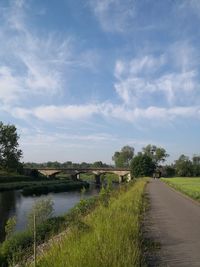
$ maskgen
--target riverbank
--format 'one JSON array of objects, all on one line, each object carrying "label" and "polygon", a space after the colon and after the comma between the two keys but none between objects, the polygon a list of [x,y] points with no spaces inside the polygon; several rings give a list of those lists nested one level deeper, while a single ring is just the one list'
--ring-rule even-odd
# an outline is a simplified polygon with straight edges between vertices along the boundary
[{"label": "riverbank", "polygon": [[141,232],[141,216],[144,206],[143,196],[145,185],[147,181],[146,179],[141,179],[134,184],[126,185],[121,187],[108,197],[108,195],[104,192],[100,194],[101,203],[100,201],[93,212],[89,213],[86,217],[82,218],[79,224],[72,225],[69,231],[60,238],[58,242],[53,242],[49,250],[43,253],[43,254],[39,259],[37,265],[39,267],[51,266],[60,267],[70,266],[72,267],[79,266],[81,261],[81,267],[91,267],[96,266],[103,267],[107,266],[111,267],[134,266],[141,266],[143,260],[141,248],[142,247]]},{"label": "riverbank", "polygon": [[47,178],[43,176],[38,176],[37,178],[32,176],[28,176],[14,172],[9,172],[4,170],[0,170],[0,186],[2,182],[3,183],[20,182],[28,182],[36,180],[47,180]]},{"label": "riverbank", "polygon": [[[143,192],[146,180],[144,179],[139,182],[122,185],[113,191],[109,189],[102,189],[99,195],[88,199],[83,199],[65,215],[51,218],[41,225],[37,225],[37,246],[46,241],[42,246],[45,250],[45,257],[52,252],[53,246],[47,252],[45,248],[49,248],[49,239],[53,240],[56,250],[58,245],[56,240],[59,240],[59,244],[63,245],[63,251],[67,248],[63,242],[67,238],[67,246],[72,245],[72,252],[77,250],[80,252],[84,246],[84,237],[86,234],[88,242],[83,252],[86,253],[85,249],[90,249],[89,245],[90,241],[92,247],[103,245],[102,250],[113,249],[109,252],[114,255],[117,251],[116,257],[121,257],[121,251],[123,254],[123,260],[127,255],[130,261],[137,262],[141,260],[141,243],[140,226],[141,214],[143,207]],[[30,259],[33,252],[33,234],[30,229],[13,235],[0,245],[0,266],[7,266],[8,262],[13,265],[20,261],[20,267],[24,259]],[[99,232],[100,243],[96,244],[96,235]],[[38,266],[46,266],[43,263],[44,258],[41,258]],[[117,241],[119,246],[108,248],[112,243],[115,244]],[[129,251],[131,246],[134,250],[125,255],[125,250]],[[54,261],[54,265],[50,264],[48,266],[65,266],[59,265]],[[125,261],[118,266],[128,266]],[[64,255],[59,253],[59,261]],[[92,251],[95,258],[98,248],[96,251]],[[75,238],[72,244],[69,243],[71,239]],[[97,266],[99,265],[86,265],[89,266]],[[57,238],[59,233],[61,238]],[[104,264],[99,266],[108,266]],[[90,258],[92,264],[93,259]],[[79,250],[79,243],[81,250]],[[116,264],[116,258],[114,262]]]},{"label": "riverbank", "polygon": [[85,181],[79,180],[76,181],[62,177],[59,177],[59,179],[50,180],[50,179],[44,176],[32,177],[34,176],[27,176],[16,173],[13,173],[1,170],[0,173],[0,192],[8,191],[13,190],[22,190],[22,194],[27,196],[35,194],[33,195],[47,194],[51,192],[65,192],[73,190],[78,190],[84,187],[87,188],[89,187],[89,183]]},{"label": "riverbank", "polygon": [[47,194],[51,192],[66,192],[72,190],[78,190],[84,187],[87,188],[89,187],[89,183],[88,183],[84,181],[61,180],[52,180],[50,181],[40,181],[18,182],[0,183],[0,192],[12,190],[22,190],[22,194],[27,196],[30,195],[34,195]]}]

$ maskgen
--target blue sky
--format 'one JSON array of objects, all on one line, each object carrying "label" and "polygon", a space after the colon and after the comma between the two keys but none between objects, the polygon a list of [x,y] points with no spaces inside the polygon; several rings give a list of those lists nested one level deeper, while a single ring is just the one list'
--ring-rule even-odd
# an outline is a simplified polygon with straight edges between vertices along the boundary
[{"label": "blue sky", "polygon": [[124,145],[134,146],[136,152],[149,143],[164,147],[170,155],[170,163],[182,153],[191,155],[200,153],[200,50],[199,46],[200,34],[200,0],[58,0],[0,0],[0,119],[5,123],[16,124],[20,137],[20,143],[24,156],[23,161],[43,162],[51,160],[80,162],[84,161],[91,162],[98,160],[111,163],[112,155]]}]

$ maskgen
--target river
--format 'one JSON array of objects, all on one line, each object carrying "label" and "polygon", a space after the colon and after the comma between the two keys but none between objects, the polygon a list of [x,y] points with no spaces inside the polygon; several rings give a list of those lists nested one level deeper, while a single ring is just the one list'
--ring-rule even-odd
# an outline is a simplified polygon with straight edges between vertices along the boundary
[{"label": "river", "polygon": [[[14,190],[12,191],[0,192],[0,243],[5,239],[5,225],[7,220],[12,216],[16,216],[17,222],[15,231],[20,231],[25,229],[27,224],[27,214],[31,209],[35,201],[42,198],[47,197],[51,197],[54,203],[54,215],[56,216],[61,215],[65,213],[70,209],[77,203],[79,202],[82,196],[79,191],[68,192],[56,193],[49,193],[48,195],[34,196],[28,196],[26,197],[21,194],[20,190]],[[98,194],[99,190],[95,185],[91,184],[89,189],[85,192],[84,197],[89,197]]]}]

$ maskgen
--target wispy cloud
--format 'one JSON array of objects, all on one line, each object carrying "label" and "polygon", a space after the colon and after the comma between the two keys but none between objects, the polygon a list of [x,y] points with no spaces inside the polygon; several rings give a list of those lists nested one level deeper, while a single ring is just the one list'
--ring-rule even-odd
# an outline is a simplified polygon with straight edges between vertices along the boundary
[{"label": "wispy cloud", "polygon": [[178,7],[179,7],[180,10],[184,10],[183,9],[187,12],[188,12],[188,9],[191,9],[195,15],[196,14],[198,16],[200,16],[200,4],[199,0],[184,0],[180,2]]},{"label": "wispy cloud", "polygon": [[144,122],[145,120],[172,121],[178,118],[193,118],[200,119],[200,106],[190,106],[182,107],[184,106],[165,107],[151,106],[144,108],[133,107],[129,107],[122,105],[118,105],[106,102],[107,103],[83,105],[79,106],[78,105],[62,106],[43,106],[32,109],[18,108],[14,108],[11,112],[14,117],[23,119],[28,120],[31,118],[35,118],[39,120],[51,123],[58,124],[63,124],[64,121],[72,120],[73,121],[79,121],[83,119],[86,119],[97,116],[101,116],[103,118],[110,118],[118,119],[132,123],[142,120]]},{"label": "wispy cloud", "polygon": [[91,8],[98,20],[101,26],[104,31],[113,32],[121,32],[121,33],[126,31],[131,28],[133,17],[134,19],[135,13],[135,5],[133,0],[100,0],[102,1],[94,0],[89,0],[89,3]]},{"label": "wispy cloud", "polygon": [[130,60],[117,60],[115,68],[115,76],[117,80],[115,84],[115,88],[116,92],[126,105],[137,107],[147,107],[151,105],[169,107],[178,106],[197,105],[198,101],[200,98],[199,90],[200,86],[200,82],[198,78],[198,67],[195,59],[198,58],[198,54],[191,48],[187,45],[182,44],[176,45],[169,48],[167,52],[161,56],[145,55],[141,57],[137,57]]},{"label": "wispy cloud", "polygon": [[32,109],[20,108],[14,108],[12,112],[13,116],[24,119],[31,117],[31,116],[44,121],[51,122],[63,122],[63,120],[79,120],[85,118],[91,117],[92,115],[100,113],[99,112],[99,105],[91,104],[87,104],[89,105],[79,105],[57,106],[53,106],[55,105],[47,106],[40,106]]},{"label": "wispy cloud", "polygon": [[[1,52],[0,55],[1,60],[0,69],[1,70],[0,77],[1,92],[0,93],[0,101],[7,103],[17,99],[21,99],[28,96],[40,94],[41,95],[46,94],[50,95],[59,93],[63,86],[62,80],[63,78],[63,64],[69,59],[70,41],[69,39],[62,40],[51,34],[47,34],[47,36],[38,36],[34,31],[29,29],[28,24],[26,20],[27,2],[18,0],[16,1],[11,1],[10,6],[5,9],[3,13],[4,17],[4,24],[1,25],[2,34],[1,38],[5,40],[9,40],[9,42],[1,42],[0,47]],[[7,56],[10,60],[8,62]]]},{"label": "wispy cloud", "polygon": [[0,26],[0,34],[1,40],[7,40],[0,43],[0,104],[19,104],[20,101],[23,106],[23,100],[33,98],[43,97],[44,102],[48,99],[53,99],[54,96],[62,96],[64,91],[71,91],[67,82],[70,75],[70,68],[85,68],[93,72],[99,61],[99,54],[94,50],[81,51],[77,52],[74,38],[69,35],[63,35],[51,31],[43,33],[38,28],[34,28],[31,24],[31,16],[28,15],[31,11],[30,1],[13,0],[4,8],[0,9],[0,15],[2,15],[2,23]]}]

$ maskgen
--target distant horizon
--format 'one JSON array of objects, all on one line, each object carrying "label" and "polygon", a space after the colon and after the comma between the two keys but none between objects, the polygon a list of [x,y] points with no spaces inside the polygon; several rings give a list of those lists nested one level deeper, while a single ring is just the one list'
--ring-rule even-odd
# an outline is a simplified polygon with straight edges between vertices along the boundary
[{"label": "distant horizon", "polygon": [[125,145],[133,146],[137,152],[149,144],[165,148],[170,156],[166,162],[173,163],[182,153],[190,157],[200,153],[200,50],[199,46],[200,34],[200,1],[192,0],[173,1],[133,0],[79,0],[75,1],[67,0],[36,1],[26,0],[1,0],[0,5],[0,36],[2,41],[0,45],[0,121],[16,125],[20,138],[19,143],[23,153],[22,161],[29,162],[65,161],[82,162],[90,162],[101,161],[111,165],[113,154]]}]

